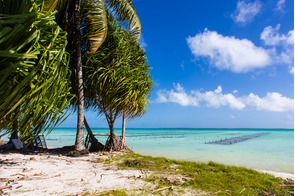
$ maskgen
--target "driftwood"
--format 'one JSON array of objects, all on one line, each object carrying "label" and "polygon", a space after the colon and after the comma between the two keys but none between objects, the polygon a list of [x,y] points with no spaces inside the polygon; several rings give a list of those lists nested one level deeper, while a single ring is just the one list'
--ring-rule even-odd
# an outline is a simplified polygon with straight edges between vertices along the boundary
[{"label": "driftwood", "polygon": [[173,186],[168,186],[170,187],[165,187],[154,190],[153,193],[155,193],[163,191],[169,189],[169,190],[173,190]]},{"label": "driftwood", "polygon": [[7,186],[2,186],[0,187],[0,191],[5,189],[9,189],[13,187],[10,185],[5,185]]}]

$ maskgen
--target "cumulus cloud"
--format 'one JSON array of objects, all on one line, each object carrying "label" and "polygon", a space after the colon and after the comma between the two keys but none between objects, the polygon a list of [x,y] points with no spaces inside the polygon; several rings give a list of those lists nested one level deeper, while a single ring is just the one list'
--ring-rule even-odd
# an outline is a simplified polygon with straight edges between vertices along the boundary
[{"label": "cumulus cloud", "polygon": [[267,93],[267,95],[266,96],[261,98],[258,96],[252,93],[249,94],[244,100],[244,101],[247,105],[252,106],[258,109],[258,110],[262,110],[278,112],[282,112],[292,110],[294,106],[294,100],[283,96],[279,93],[275,92],[270,92],[272,93]]},{"label": "cumulus cloud", "polygon": [[280,24],[279,24],[274,27],[274,28],[271,26],[265,27],[263,31],[260,36],[261,40],[264,41],[265,44],[271,46],[282,45],[286,46],[295,44],[294,43],[294,30],[289,31],[287,34],[288,35],[279,33],[280,28]]},{"label": "cumulus cloud", "polygon": [[184,88],[177,82],[172,90],[161,90],[157,92],[158,96],[156,100],[157,103],[174,103],[178,104],[182,106],[190,106],[199,107],[203,106],[212,108],[229,107],[236,110],[242,110],[247,107],[251,107],[255,109],[260,110],[276,112],[280,112],[293,111],[294,107],[294,100],[290,98],[284,96],[279,93],[275,92],[271,92],[267,93],[265,97],[260,97],[252,93],[246,96],[238,97],[231,93],[223,93],[222,87],[218,86],[215,90],[211,91],[207,91],[203,92],[199,90],[193,90],[187,93]]},{"label": "cumulus cloud", "polygon": [[290,30],[287,34],[284,34],[279,32],[280,28],[280,24],[279,24],[275,27],[269,26],[264,28],[263,32],[260,34],[260,38],[264,43],[264,44],[272,49],[273,53],[273,61],[286,64],[289,65],[290,73],[294,74],[294,67],[293,69],[294,59],[294,30]]},{"label": "cumulus cloud", "polygon": [[234,37],[224,36],[214,31],[210,31],[206,28],[203,33],[199,33],[193,37],[187,37],[187,43],[190,48],[192,52],[195,56],[208,57],[213,65],[220,69],[225,69],[230,70],[234,72],[246,72],[250,70],[267,66],[271,64],[271,58],[267,50],[260,47],[255,46],[250,40],[246,39],[238,39]]},{"label": "cumulus cloud", "polygon": [[223,94],[222,92],[222,88],[223,87],[219,86],[213,91],[208,91],[204,92],[204,93],[197,90],[193,91],[191,91],[192,96],[199,102],[205,103],[204,104],[208,107],[213,107],[218,108],[222,106],[228,106],[233,109],[237,109],[240,110],[244,108],[246,106],[243,103],[231,94]]},{"label": "cumulus cloud", "polygon": [[227,70],[238,73],[246,72],[276,64],[284,64],[289,66],[289,72],[294,75],[294,29],[284,34],[279,32],[280,28],[280,23],[274,27],[270,26],[265,27],[261,33],[260,38],[263,43],[262,47],[257,47],[254,43],[247,39],[239,39],[232,36],[224,36],[216,32],[205,29],[204,32],[197,34],[193,37],[189,36],[186,40],[189,47],[193,55],[197,57],[204,57],[209,59],[210,63],[218,69]]},{"label": "cumulus cloud", "polygon": [[258,1],[250,2],[244,1],[240,1],[237,3],[237,7],[236,10],[232,16],[233,20],[237,23],[244,24],[252,22],[254,18],[260,11],[262,7],[262,4]]},{"label": "cumulus cloud", "polygon": [[165,90],[161,90],[157,92],[157,94],[158,98],[157,98],[156,102],[161,103],[170,102],[179,104],[183,106],[199,106],[199,103],[197,99],[191,95],[187,94],[182,86],[178,83],[174,85],[175,90],[168,90],[170,91]]}]

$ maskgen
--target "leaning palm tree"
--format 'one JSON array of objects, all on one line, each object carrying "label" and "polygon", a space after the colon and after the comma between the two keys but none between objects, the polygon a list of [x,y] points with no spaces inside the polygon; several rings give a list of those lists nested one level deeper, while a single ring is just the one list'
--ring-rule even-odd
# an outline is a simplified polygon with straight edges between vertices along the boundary
[{"label": "leaning palm tree", "polygon": [[[118,116],[122,115],[132,116],[134,117],[142,112],[145,105],[146,97],[152,85],[152,82],[149,76],[148,67],[143,49],[141,49],[138,43],[130,33],[118,26],[111,16],[109,19],[109,33],[107,39],[97,53],[85,56],[86,74],[88,77],[86,80],[86,91],[87,105],[100,113],[104,113],[110,129],[110,136],[106,142],[105,149],[110,151],[122,149],[122,146],[114,131],[114,124]],[[140,79],[147,79],[144,81]],[[143,90],[148,89],[147,92]]]},{"label": "leaning palm tree", "polygon": [[83,133],[84,135],[84,88],[82,64],[81,58],[83,54],[96,52],[104,41],[107,35],[108,30],[107,27],[107,16],[106,11],[108,10],[115,16],[117,20],[127,25],[134,36],[139,39],[141,27],[140,21],[130,0],[47,0],[45,5],[47,10],[59,10],[57,18],[58,24],[69,33],[69,41],[68,50],[71,56],[71,64],[73,72],[75,72],[75,76],[72,80],[72,86],[77,98],[74,103],[78,109],[78,113],[77,132],[75,146],[75,150],[80,151],[85,149]]},{"label": "leaning palm tree", "polygon": [[19,132],[22,138],[29,141],[47,128],[51,128],[63,119],[64,115],[63,110],[68,106],[70,98],[68,78],[69,74],[68,63],[69,55],[65,50],[67,43],[66,33],[55,22],[54,12],[50,12],[42,10],[42,1],[38,0],[12,0],[8,1],[0,1],[0,22],[1,26],[0,33],[0,106],[1,126],[10,129],[14,128],[13,133]]}]

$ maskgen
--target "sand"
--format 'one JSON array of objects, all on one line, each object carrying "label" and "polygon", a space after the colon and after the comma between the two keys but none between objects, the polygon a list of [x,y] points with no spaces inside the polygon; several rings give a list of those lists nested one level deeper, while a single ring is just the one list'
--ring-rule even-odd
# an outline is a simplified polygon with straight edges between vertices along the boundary
[{"label": "sand", "polygon": [[294,174],[290,173],[277,172],[264,170],[258,170],[259,172],[266,173],[270,174],[276,177],[279,177],[285,179],[290,179],[294,180]]},{"label": "sand", "polygon": [[1,154],[0,165],[0,187],[5,188],[3,191],[3,195],[75,195],[84,192],[101,192],[105,190],[120,189],[124,188],[128,190],[139,189],[145,185],[144,181],[140,179],[142,173],[137,170],[120,170],[114,167],[103,166],[103,163],[93,163],[99,158],[105,158],[96,154],[90,154],[84,157],[80,157],[76,158],[56,155],[26,155],[14,153],[10,153],[8,154]]},{"label": "sand", "polygon": [[[129,190],[134,191],[143,189],[148,184],[141,179],[144,174],[138,170],[121,170],[113,166],[106,166],[101,162],[97,162],[98,159],[105,159],[109,157],[105,156],[101,156],[97,153],[90,153],[89,155],[81,157],[75,157],[61,156],[57,154],[35,154],[27,155],[16,153],[9,153],[7,154],[0,154],[0,188],[3,195],[75,195],[87,192],[91,193],[96,192],[101,192],[106,190],[121,189],[123,188]],[[260,171],[271,174],[277,177],[294,179],[294,175],[290,174],[266,171]]]}]

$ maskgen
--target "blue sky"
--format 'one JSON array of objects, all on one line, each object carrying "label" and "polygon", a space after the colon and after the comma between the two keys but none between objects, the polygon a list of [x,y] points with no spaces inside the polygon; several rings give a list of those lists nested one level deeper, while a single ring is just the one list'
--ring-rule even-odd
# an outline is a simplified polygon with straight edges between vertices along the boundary
[{"label": "blue sky", "polygon": [[[179,1],[157,0],[133,0],[134,5],[141,20],[142,28],[142,36],[140,43],[145,48],[154,83],[154,87],[149,97],[150,103],[148,111],[143,117],[127,121],[127,127],[149,127],[226,128],[294,128],[294,2],[290,0],[257,0],[239,1],[229,0],[225,1],[211,0],[202,1],[188,0]],[[92,127],[108,127],[103,115],[99,117],[93,112],[87,112],[86,115]],[[72,115],[61,126],[74,126],[76,116]],[[121,119],[117,119],[116,127],[120,127]]]}]

